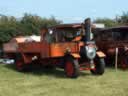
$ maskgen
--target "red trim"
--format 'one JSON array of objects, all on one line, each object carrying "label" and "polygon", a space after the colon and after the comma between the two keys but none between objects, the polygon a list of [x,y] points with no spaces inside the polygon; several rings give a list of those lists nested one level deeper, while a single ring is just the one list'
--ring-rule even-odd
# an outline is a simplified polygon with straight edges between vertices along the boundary
[{"label": "red trim", "polygon": [[79,69],[80,71],[87,70],[95,70],[95,68],[91,69],[93,68],[84,68],[80,67]]},{"label": "red trim", "polygon": [[16,66],[18,70],[22,70],[23,68],[22,62],[23,61],[20,60],[16,61]]},{"label": "red trim", "polygon": [[69,60],[66,64],[66,71],[68,76],[72,76],[74,72],[74,68],[72,62],[69,62]]}]

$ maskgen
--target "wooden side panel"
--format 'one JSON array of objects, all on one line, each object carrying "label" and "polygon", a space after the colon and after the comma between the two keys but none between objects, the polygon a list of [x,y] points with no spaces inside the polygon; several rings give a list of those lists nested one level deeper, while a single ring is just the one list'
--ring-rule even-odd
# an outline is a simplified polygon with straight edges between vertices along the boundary
[{"label": "wooden side panel", "polygon": [[125,46],[128,47],[128,42],[126,41],[98,41],[97,44],[98,48],[104,52],[105,54],[110,55],[114,55],[116,50],[114,49],[118,48],[121,49],[119,48],[124,48]]},{"label": "wooden side panel", "polygon": [[50,57],[50,44],[49,44],[45,42],[41,42],[41,58],[46,58]]},{"label": "wooden side panel", "polygon": [[17,43],[7,43],[3,45],[3,51],[7,53],[11,53],[16,52],[18,51],[18,47]]},{"label": "wooden side panel", "polygon": [[54,43],[56,44],[51,44],[50,47],[50,56],[53,57],[57,57],[64,56],[64,54],[66,51],[67,50],[71,50],[72,53],[78,52],[79,50],[78,44],[76,43]]},{"label": "wooden side panel", "polygon": [[30,42],[26,43],[21,43],[17,44],[19,45],[19,50],[24,53],[40,53],[41,51],[41,43],[39,42]]}]

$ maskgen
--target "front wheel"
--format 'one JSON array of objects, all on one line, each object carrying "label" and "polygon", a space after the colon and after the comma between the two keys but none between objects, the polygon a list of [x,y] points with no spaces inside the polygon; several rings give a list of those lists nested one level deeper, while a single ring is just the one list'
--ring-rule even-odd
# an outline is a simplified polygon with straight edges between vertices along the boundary
[{"label": "front wheel", "polygon": [[92,72],[90,73],[97,75],[102,75],[104,73],[105,69],[105,63],[104,58],[96,58],[94,61],[95,65],[95,69],[90,71]]},{"label": "front wheel", "polygon": [[75,59],[71,57],[68,57],[66,60],[64,69],[65,71],[66,76],[72,78],[77,78],[79,75],[79,67],[78,60]]}]

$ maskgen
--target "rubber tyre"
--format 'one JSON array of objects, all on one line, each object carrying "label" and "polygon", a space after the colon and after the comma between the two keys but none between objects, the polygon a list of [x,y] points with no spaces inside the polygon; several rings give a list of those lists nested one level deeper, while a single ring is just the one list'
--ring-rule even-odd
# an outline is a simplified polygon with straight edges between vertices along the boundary
[{"label": "rubber tyre", "polygon": [[64,68],[66,76],[70,78],[77,78],[79,75],[79,65],[78,60],[75,59],[71,57],[68,57],[66,60]]},{"label": "rubber tyre", "polygon": [[105,63],[104,58],[97,58],[94,60],[95,66],[95,70],[90,70],[92,74],[97,75],[102,75],[105,71]]},{"label": "rubber tyre", "polygon": [[20,53],[16,53],[18,54],[15,54],[15,62],[16,70],[19,70],[17,71],[22,72],[27,71],[27,65],[25,64],[24,63],[22,56]]},{"label": "rubber tyre", "polygon": [[121,64],[120,62],[121,66],[121,68],[126,69],[128,68],[128,57],[124,56],[126,57],[123,56],[121,60]]},{"label": "rubber tyre", "polygon": [[23,72],[25,69],[25,67],[22,60],[16,60],[15,62],[16,68],[19,72]]}]

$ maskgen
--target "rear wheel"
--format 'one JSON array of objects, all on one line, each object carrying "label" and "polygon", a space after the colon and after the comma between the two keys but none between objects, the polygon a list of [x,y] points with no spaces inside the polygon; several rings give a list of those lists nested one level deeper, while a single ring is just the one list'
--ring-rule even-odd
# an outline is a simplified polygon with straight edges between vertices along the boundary
[{"label": "rear wheel", "polygon": [[16,69],[19,71],[24,71],[25,67],[23,61],[24,60],[16,60],[15,64],[16,62]]},{"label": "rear wheel", "polygon": [[66,60],[64,69],[65,71],[66,76],[72,78],[77,78],[79,75],[79,67],[78,60],[75,59],[71,57],[68,57]]},{"label": "rear wheel", "polygon": [[18,52],[15,56],[15,65],[17,70],[21,72],[26,70],[27,69],[27,65],[23,63],[25,62],[24,61],[21,54],[19,53]]},{"label": "rear wheel", "polygon": [[95,69],[90,71],[92,72],[90,73],[97,75],[102,75],[104,73],[105,69],[105,63],[104,58],[96,58],[94,61],[95,65]]}]

